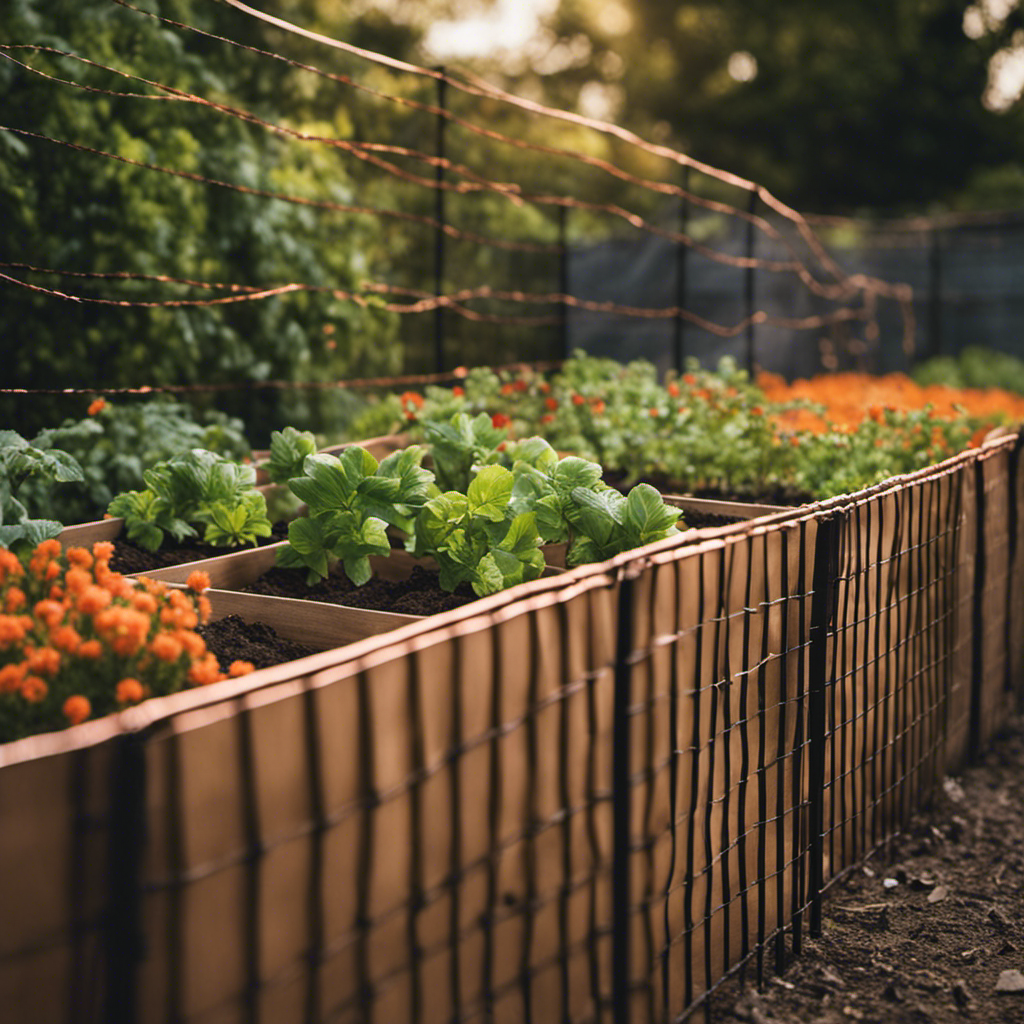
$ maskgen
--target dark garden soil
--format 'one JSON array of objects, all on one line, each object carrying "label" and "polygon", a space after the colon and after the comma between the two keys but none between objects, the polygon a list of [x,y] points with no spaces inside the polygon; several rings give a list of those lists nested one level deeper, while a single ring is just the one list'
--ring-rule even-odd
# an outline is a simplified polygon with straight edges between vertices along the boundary
[{"label": "dark garden soil", "polygon": [[437,574],[416,566],[408,580],[390,581],[375,577],[361,587],[354,586],[339,567],[325,580],[311,587],[306,585],[304,572],[287,569],[272,569],[247,587],[239,588],[245,592],[318,601],[375,610],[414,615],[429,615],[459,607],[477,599],[469,585],[461,585],[453,594],[440,590]]},{"label": "dark garden soil", "polygon": [[[180,543],[165,541],[156,552],[147,551],[125,538],[114,540],[115,549],[109,564],[112,570],[125,574],[136,573],[218,556],[242,549],[234,548],[215,547],[190,540]],[[274,524],[270,538],[260,538],[258,547],[286,540],[288,535],[288,522]]]},{"label": "dark garden soil", "polygon": [[974,767],[957,780],[948,779],[929,812],[918,816],[891,845],[830,890],[825,899],[822,938],[804,942],[804,950],[781,978],[767,974],[764,991],[732,981],[712,1000],[709,1017],[713,1024],[785,1022],[791,1024],[955,1024],[1022,1024],[1024,1020],[1024,719],[1017,719]]},{"label": "dark garden soil", "polygon": [[230,615],[201,627],[197,631],[206,641],[207,647],[217,658],[223,672],[227,672],[231,663],[236,660],[249,661],[256,670],[317,653],[316,649],[279,637],[271,626],[260,622],[248,623],[236,615]]}]

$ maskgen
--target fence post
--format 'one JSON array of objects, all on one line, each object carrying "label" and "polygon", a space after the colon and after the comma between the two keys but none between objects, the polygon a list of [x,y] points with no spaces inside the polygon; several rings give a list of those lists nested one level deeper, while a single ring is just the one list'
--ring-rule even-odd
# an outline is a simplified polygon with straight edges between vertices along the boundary
[{"label": "fence post", "polygon": [[927,335],[928,355],[933,356],[941,355],[942,347],[941,333],[942,293],[941,236],[939,228],[933,225],[928,232],[928,278],[929,282],[928,301],[928,330]]},{"label": "fence post", "polygon": [[[755,310],[755,268],[752,263],[746,268],[744,283],[744,306],[747,323],[745,334],[745,366],[752,381],[755,373],[754,325],[752,320]],[[746,256],[749,261],[754,259],[755,239],[754,223],[749,219],[746,223],[746,235],[745,246]],[[755,187],[750,193],[748,201],[748,213],[753,216],[757,207],[758,191]]]},{"label": "fence post", "polygon": [[[1019,511],[1017,505],[1017,493],[1021,452],[1024,447],[1024,423],[1018,427],[1017,438],[1009,454],[1008,467],[1008,566],[1006,596],[1006,606],[1007,612],[1004,623],[1005,663],[1006,668],[1005,681],[1005,689],[1013,692],[1015,669],[1012,661],[1013,645],[1013,608],[1015,603],[1014,580],[1014,570],[1019,542]],[[1017,692],[1015,703],[1019,704],[1023,694]]]},{"label": "fence post", "polygon": [[[436,126],[436,154],[438,161],[435,170],[435,250],[434,259],[435,297],[440,298],[444,291],[445,247],[445,226],[446,206],[443,185],[445,177],[443,162],[446,157],[446,135],[447,121],[446,112],[447,83],[445,75],[445,66],[441,65],[434,69],[441,75],[437,79],[437,105],[439,109]],[[445,324],[443,307],[438,305],[434,312],[435,371],[441,374],[444,370],[444,336]]]},{"label": "fence post", "polygon": [[145,764],[143,735],[138,733],[130,733],[117,740],[112,759],[112,768],[108,878],[108,908],[104,936],[107,982],[104,1020],[109,1024],[133,1024],[137,1019],[137,998],[139,966],[144,952],[142,935],[140,877],[145,838]]},{"label": "fence post", "polygon": [[972,601],[972,671],[968,750],[968,758],[972,763],[977,759],[981,748],[981,719],[984,663],[983,644],[984,620],[984,593],[986,578],[985,525],[986,507],[984,461],[979,457],[974,464],[976,516],[976,532],[975,571]]},{"label": "fence post", "polygon": [[631,735],[633,610],[635,566],[627,566],[622,571],[618,603],[614,687],[613,747],[612,760],[613,838],[612,855],[612,1024],[630,1024],[630,894]]},{"label": "fence post", "polygon": [[558,289],[561,296],[559,304],[559,336],[560,358],[568,359],[570,355],[570,346],[568,316],[569,273],[568,226],[568,205],[564,204],[558,207],[559,267],[559,280]]},{"label": "fence post", "polygon": [[[689,246],[680,240],[676,246],[676,288],[675,303],[677,311],[674,321],[674,366],[677,372],[681,374],[684,368],[685,355],[684,334],[686,324],[681,312],[686,308],[688,294],[687,265]],[[682,198],[679,216],[679,230],[681,234],[686,234],[689,217],[689,197],[684,194]],[[689,193],[690,181],[690,166],[683,167],[682,178],[682,190]]]},{"label": "fence post", "polygon": [[818,521],[813,565],[811,615],[809,630],[808,684],[809,858],[809,892],[810,912],[809,931],[812,938],[821,936],[821,908],[824,868],[823,857],[826,721],[826,698],[829,682],[827,652],[829,629],[833,616],[833,585],[838,562],[839,521],[833,514]]}]

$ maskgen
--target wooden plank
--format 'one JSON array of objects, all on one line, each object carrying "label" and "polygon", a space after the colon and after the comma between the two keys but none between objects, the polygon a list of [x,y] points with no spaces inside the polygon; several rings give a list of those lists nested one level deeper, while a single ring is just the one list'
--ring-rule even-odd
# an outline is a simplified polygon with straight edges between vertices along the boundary
[{"label": "wooden plank", "polygon": [[384,633],[421,620],[422,616],[385,612],[306,600],[245,593],[230,590],[212,589],[206,592],[212,607],[212,621],[234,613],[249,622],[259,621],[270,625],[282,637],[320,649],[328,650],[374,635]]},{"label": "wooden plank", "polygon": [[791,512],[795,514],[801,511],[801,507],[785,506],[698,498],[684,495],[664,494],[662,500],[666,503],[682,509],[712,515],[730,516],[739,519],[752,519],[767,515]]}]

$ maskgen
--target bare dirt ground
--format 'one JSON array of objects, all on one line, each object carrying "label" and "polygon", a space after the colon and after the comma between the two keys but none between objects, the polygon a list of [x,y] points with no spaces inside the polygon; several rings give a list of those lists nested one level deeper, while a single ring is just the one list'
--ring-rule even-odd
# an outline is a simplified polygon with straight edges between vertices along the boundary
[{"label": "bare dirt ground", "polygon": [[711,1002],[709,1017],[713,1024],[849,1024],[855,1020],[867,1024],[1024,1024],[1024,719],[1015,719],[977,764],[944,785],[928,812],[920,815],[888,846],[830,890],[824,901],[822,938],[804,941],[804,952],[780,978],[766,972],[764,989],[731,981]]}]

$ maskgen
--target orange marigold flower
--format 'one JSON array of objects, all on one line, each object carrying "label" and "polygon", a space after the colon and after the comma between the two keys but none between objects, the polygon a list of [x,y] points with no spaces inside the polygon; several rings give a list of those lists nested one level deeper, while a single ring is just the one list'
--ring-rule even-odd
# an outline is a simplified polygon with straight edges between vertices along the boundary
[{"label": "orange marigold flower", "polygon": [[11,615],[0,615],[0,648],[8,647],[23,641],[27,631],[24,618]]},{"label": "orange marigold flower", "polygon": [[23,680],[20,687],[20,691],[23,698],[30,703],[38,703],[45,699],[49,691],[48,685],[42,678],[32,675],[27,675]]},{"label": "orange marigold flower", "polygon": [[87,415],[94,416],[103,410],[108,405],[104,398],[97,398],[91,402],[87,409]]},{"label": "orange marigold flower", "polygon": [[137,703],[143,699],[144,693],[143,687],[139,680],[132,677],[126,677],[118,682],[116,689],[116,698],[119,703],[124,704],[132,704]]},{"label": "orange marigold flower", "polygon": [[26,604],[26,596],[23,590],[15,586],[11,586],[8,590],[4,598],[4,610],[9,613],[20,610]]},{"label": "orange marigold flower", "polygon": [[209,574],[203,571],[197,570],[190,573],[187,579],[186,584],[187,588],[196,592],[200,593],[210,588],[211,584]]},{"label": "orange marigold flower", "polygon": [[197,605],[200,622],[204,625],[209,622],[212,611],[211,601],[204,595],[200,595],[197,601]]},{"label": "orange marigold flower", "polygon": [[598,399],[592,402],[592,412],[597,415],[603,414],[607,404],[602,400]]},{"label": "orange marigold flower", "polygon": [[93,563],[93,557],[89,550],[83,547],[73,546],[67,549],[65,553],[67,557],[69,564],[75,567],[83,569],[90,569]]},{"label": "orange marigold flower", "polygon": [[136,610],[151,615],[156,613],[157,609],[157,603],[155,598],[150,594],[144,591],[135,591],[131,597],[131,605]]},{"label": "orange marigold flower", "polygon": [[18,692],[27,673],[27,667],[25,663],[12,664],[0,666],[0,693],[14,693]]},{"label": "orange marigold flower", "polygon": [[57,584],[51,586],[49,593],[49,599],[55,601],[62,601],[65,595],[63,587]]},{"label": "orange marigold flower", "polygon": [[649,409],[649,413],[650,417],[655,418],[659,416],[659,410],[653,407]]},{"label": "orange marigold flower", "polygon": [[91,704],[85,696],[79,695],[72,695],[66,699],[62,708],[64,715],[71,725],[76,725],[88,719],[92,712]]},{"label": "orange marigold flower", "polygon": [[682,379],[684,383],[691,387],[695,385],[697,381],[695,375],[687,373],[683,375]]},{"label": "orange marigold flower", "polygon": [[96,615],[94,621],[98,633],[108,641],[115,653],[121,656],[129,656],[135,653],[144,642],[149,630],[151,621],[148,615],[122,606],[116,606],[104,610]]},{"label": "orange marigold flower", "polygon": [[77,605],[78,610],[84,614],[94,615],[106,609],[111,602],[112,596],[109,591],[93,584],[89,584],[78,596]]},{"label": "orange marigold flower", "polygon": [[180,657],[183,651],[183,646],[180,641],[170,634],[164,632],[159,634],[150,642],[149,649],[157,659],[167,662],[174,662]]},{"label": "orange marigold flower", "polygon": [[94,559],[98,561],[109,562],[114,552],[114,544],[109,541],[97,541],[92,546],[92,552]]},{"label": "orange marigold flower", "polygon": [[673,397],[678,397],[680,393],[679,385],[673,382],[667,385],[667,390],[669,394]]},{"label": "orange marigold flower", "polygon": [[16,578],[24,575],[24,570],[18,558],[8,549],[4,548],[0,548],[0,583],[5,582],[8,577]]},{"label": "orange marigold flower", "polygon": [[555,418],[553,414],[547,413],[542,415],[540,419],[540,423],[548,423],[553,422]]},{"label": "orange marigold flower", "polygon": [[102,643],[96,639],[91,639],[82,642],[77,651],[77,656],[91,660],[99,659],[103,653]]},{"label": "orange marigold flower", "polygon": [[513,390],[517,392],[525,392],[528,390],[529,386],[528,382],[523,379],[518,379],[513,384]]},{"label": "orange marigold flower", "polygon": [[59,668],[61,663],[60,652],[51,647],[43,647],[33,650],[27,657],[27,663],[29,671],[43,676],[53,676]]},{"label": "orange marigold flower", "polygon": [[228,675],[233,678],[248,674],[254,671],[254,667],[252,663],[242,660],[235,660],[230,665],[228,671]]},{"label": "orange marigold flower", "polygon": [[411,404],[417,408],[421,408],[424,404],[424,400],[423,396],[415,392],[407,391],[400,396],[400,401],[404,407],[407,403]]},{"label": "orange marigold flower", "polygon": [[75,654],[79,649],[82,642],[81,638],[77,631],[71,626],[64,625],[59,627],[51,633],[50,641],[54,648],[68,654]]},{"label": "orange marigold flower", "polygon": [[585,404],[586,399],[581,395],[577,393],[572,395],[572,401],[574,405],[579,406]]},{"label": "orange marigold flower", "polygon": [[67,594],[78,595],[83,593],[92,583],[92,577],[90,573],[82,568],[69,568],[65,575],[65,586]]},{"label": "orange marigold flower", "polygon": [[547,397],[544,402],[545,407],[550,411],[555,411],[558,407],[558,401],[553,397]]},{"label": "orange marigold flower", "polygon": [[456,397],[460,397],[464,396],[465,392],[464,388],[460,386],[455,386],[451,389],[452,391],[452,395]]},{"label": "orange marigold flower", "polygon": [[551,391],[551,385],[547,382],[541,382],[538,386],[538,390],[542,393],[547,394]]},{"label": "orange marigold flower", "polygon": [[33,610],[35,617],[44,623],[48,629],[53,629],[63,621],[66,609],[60,602],[52,600],[42,600],[35,603]]},{"label": "orange marigold flower", "polygon": [[206,652],[206,645],[204,639],[196,633],[188,630],[180,629],[169,635],[179,642],[188,654],[193,660],[201,658]]},{"label": "orange marigold flower", "polygon": [[208,653],[201,658],[194,662],[188,673],[189,681],[195,686],[208,685],[226,678],[220,671],[216,657],[212,653]]},{"label": "orange marigold flower", "polygon": [[759,405],[755,405],[751,407],[750,412],[752,416],[758,417],[762,416],[764,412],[763,408]]},{"label": "orange marigold flower", "polygon": [[515,389],[512,383],[509,382],[502,385],[499,392],[503,395],[508,395],[512,394]]}]

